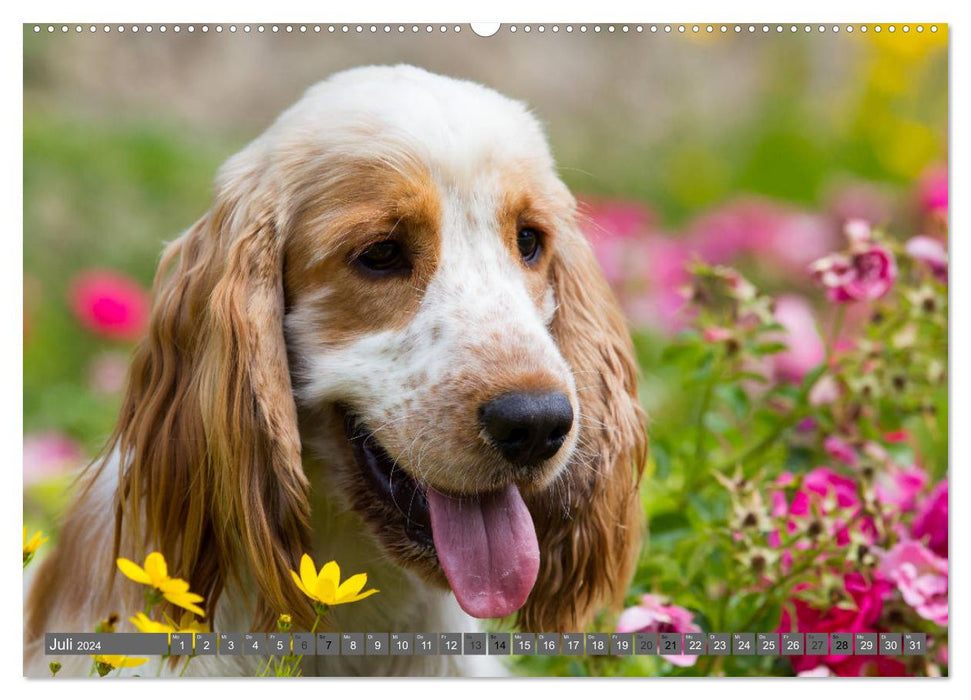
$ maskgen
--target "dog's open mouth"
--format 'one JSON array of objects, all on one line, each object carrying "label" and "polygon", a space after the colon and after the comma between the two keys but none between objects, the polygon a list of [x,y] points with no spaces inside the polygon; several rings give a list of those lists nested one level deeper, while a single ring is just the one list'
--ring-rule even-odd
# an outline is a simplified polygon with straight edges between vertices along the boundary
[{"label": "dog's open mouth", "polygon": [[405,532],[414,542],[434,548],[439,562],[462,609],[477,618],[498,618],[512,614],[524,604],[536,580],[539,567],[539,550],[533,521],[516,485],[510,484],[498,491],[473,495],[454,496],[418,484],[384,449],[369,428],[350,412],[344,412],[345,433],[362,476],[377,497],[392,505],[405,518]]}]

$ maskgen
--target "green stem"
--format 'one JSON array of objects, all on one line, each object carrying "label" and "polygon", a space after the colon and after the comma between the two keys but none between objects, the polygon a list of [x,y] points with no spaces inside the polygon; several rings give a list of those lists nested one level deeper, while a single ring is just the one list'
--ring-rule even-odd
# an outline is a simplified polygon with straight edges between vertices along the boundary
[{"label": "green stem", "polygon": [[715,386],[721,375],[722,365],[722,359],[720,356],[715,362],[705,385],[694,426],[695,434],[694,457],[691,471],[686,480],[685,490],[689,491],[695,482],[703,472],[706,460],[704,447],[705,427],[705,417],[710,408]]}]

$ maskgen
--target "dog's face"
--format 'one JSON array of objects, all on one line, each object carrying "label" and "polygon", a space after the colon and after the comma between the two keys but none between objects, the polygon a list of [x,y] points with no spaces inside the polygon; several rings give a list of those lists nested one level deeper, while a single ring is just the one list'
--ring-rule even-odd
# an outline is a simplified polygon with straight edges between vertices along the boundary
[{"label": "dog's face", "polygon": [[[520,105],[478,86],[415,72],[382,79],[380,108],[372,95],[342,98],[347,125],[329,125],[344,137],[340,156],[320,158],[321,176],[291,225],[284,275],[288,309],[285,330],[305,443],[324,457],[336,485],[398,561],[443,584],[442,567],[465,610],[480,617],[502,617],[520,608],[536,579],[539,553],[521,494],[550,488],[574,455],[581,413],[574,376],[550,330],[558,302],[550,270],[562,238],[572,235],[573,200],[558,179],[536,122]],[[428,104],[406,99],[418,89],[431,91]],[[359,142],[346,143],[356,123]],[[490,569],[506,567],[501,581]],[[447,111],[432,99],[448,101]]]},{"label": "dog's face", "polygon": [[620,602],[639,538],[636,480],[646,449],[630,341],[621,314],[574,219],[575,201],[559,179],[539,124],[522,105],[480,86],[405,67],[348,70],[314,87],[267,131],[222,167],[213,208],[167,250],[160,269],[149,337],[137,350],[115,443],[127,461],[125,516],[144,524],[146,540],[166,553],[214,605],[228,576],[244,568],[259,590],[264,620],[275,611],[310,612],[287,573],[312,546],[310,489],[327,489],[329,501],[357,511],[390,559],[441,586],[450,586],[464,610],[478,617],[501,617],[518,610],[522,627],[548,630],[579,629],[602,601]]}]

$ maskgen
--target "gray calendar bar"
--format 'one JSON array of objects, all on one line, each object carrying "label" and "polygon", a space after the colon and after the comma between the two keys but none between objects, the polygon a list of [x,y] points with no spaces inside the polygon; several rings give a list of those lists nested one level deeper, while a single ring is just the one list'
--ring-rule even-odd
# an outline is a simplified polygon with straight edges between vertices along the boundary
[{"label": "gray calendar bar", "polygon": [[918,656],[926,653],[927,639],[924,633],[905,632],[861,633],[693,633],[607,633],[603,632],[541,633],[353,633],[273,633],[150,634],[140,633],[46,633],[44,652],[48,655],[97,655],[102,654],[134,656],[243,655],[263,656],[300,655],[344,655],[367,656],[405,655],[617,656],[634,655],[716,655],[803,656],[807,655]]}]

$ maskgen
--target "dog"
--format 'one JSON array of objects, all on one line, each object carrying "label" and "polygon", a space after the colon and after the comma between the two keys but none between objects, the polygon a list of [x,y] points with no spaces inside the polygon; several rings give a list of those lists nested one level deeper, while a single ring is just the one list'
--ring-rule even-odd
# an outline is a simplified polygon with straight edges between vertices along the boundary
[{"label": "dog", "polygon": [[[332,607],[319,630],[376,632],[479,631],[482,619],[507,618],[520,630],[543,632],[583,631],[598,610],[621,605],[642,534],[637,486],[647,447],[632,346],[624,318],[577,223],[577,203],[558,177],[541,125],[524,105],[473,82],[443,77],[409,66],[348,69],[316,85],[218,172],[212,209],[164,251],[156,278],[149,331],[134,353],[119,422],[103,454],[82,475],[55,548],[34,576],[25,609],[25,666],[29,674],[49,674],[42,646],[45,631],[89,631],[110,612],[126,617],[143,607],[140,587],[116,573],[116,556],[140,561],[153,549],[205,599],[206,622],[219,632],[271,631],[279,613],[292,614],[295,629],[309,629],[315,613],[290,576],[306,552],[320,565],[333,558],[346,573],[365,572],[380,593],[358,603]],[[317,656],[304,659],[304,675],[499,675],[495,656]],[[189,675],[253,675],[256,656],[196,657],[188,667]],[[64,672],[87,675],[91,659],[63,656]]]}]

